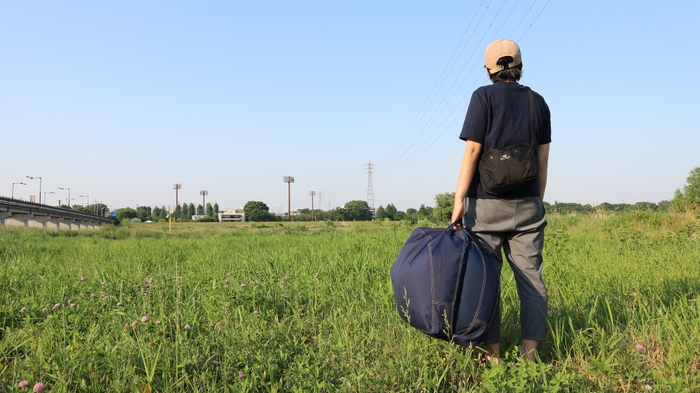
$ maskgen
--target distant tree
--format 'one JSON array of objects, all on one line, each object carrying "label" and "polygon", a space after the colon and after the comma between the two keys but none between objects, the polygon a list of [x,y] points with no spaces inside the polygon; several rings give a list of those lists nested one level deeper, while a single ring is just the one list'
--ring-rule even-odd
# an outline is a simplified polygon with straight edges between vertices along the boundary
[{"label": "distant tree", "polygon": [[218,217],[219,213],[220,212],[218,203],[215,203],[213,207],[213,214],[216,219],[217,217],[217,221],[218,221]]},{"label": "distant tree", "polygon": [[245,220],[253,222],[268,221],[272,221],[272,217],[269,211],[269,207],[264,203],[260,201],[250,201],[245,204],[244,208]]},{"label": "distant tree", "polygon": [[423,204],[421,204],[416,214],[417,218],[420,219],[427,219],[432,217],[433,215],[433,208],[431,207],[427,207]]},{"label": "distant tree", "polygon": [[417,210],[414,208],[408,208],[406,211],[406,215],[409,216],[415,216],[417,214]]},{"label": "distant tree", "polygon": [[183,214],[181,205],[177,205],[175,209],[174,214],[172,214],[173,218],[177,219],[181,218],[182,214]]},{"label": "distant tree", "polygon": [[375,219],[380,220],[382,220],[389,217],[385,210],[383,206],[380,205],[376,210],[375,213]]},{"label": "distant tree", "polygon": [[328,211],[328,219],[334,221],[338,221],[347,220],[348,218],[347,219],[348,214],[347,209],[339,207],[336,208]]},{"label": "distant tree", "polygon": [[700,167],[697,167],[691,170],[682,191],[680,189],[676,190],[675,195],[673,200],[674,204],[686,204],[692,206],[696,206],[700,205]]},{"label": "distant tree", "polygon": [[211,204],[212,203],[207,203],[206,206],[205,215],[210,217],[214,217],[214,210]]},{"label": "distant tree", "polygon": [[405,212],[401,211],[397,211],[394,216],[394,219],[397,221],[403,221],[407,216]]},{"label": "distant tree", "polygon": [[435,195],[436,205],[433,211],[433,215],[438,222],[446,222],[451,220],[452,213],[454,206],[454,202],[455,192],[447,193]]},{"label": "distant tree", "polygon": [[166,220],[167,218],[167,211],[164,205],[160,210],[159,214],[158,216],[160,220]]},{"label": "distant tree", "polygon": [[125,207],[127,208],[122,208],[117,210],[116,215],[117,220],[121,221],[125,220],[129,220],[137,217],[137,211],[129,207]]},{"label": "distant tree", "polygon": [[394,220],[398,219],[396,217],[397,210],[396,207],[392,204],[388,204],[385,210],[387,215],[390,220]]},{"label": "distant tree", "polygon": [[196,206],[196,214],[199,215],[205,215],[204,211],[204,207],[200,204]]},{"label": "distant tree", "polygon": [[631,210],[642,211],[655,211],[658,209],[658,205],[654,203],[648,202],[638,202],[631,206]]},{"label": "distant tree", "polygon": [[79,212],[89,213],[89,211],[87,208],[80,205],[73,205],[72,208],[74,211]]},{"label": "distant tree", "polygon": [[193,203],[190,203],[188,206],[188,214],[187,218],[190,220],[192,219],[192,215],[193,217],[196,213],[196,209]]},{"label": "distant tree", "polygon": [[156,206],[152,209],[151,216],[153,221],[160,221],[161,208],[160,208]]},{"label": "distant tree", "polygon": [[345,219],[351,221],[362,221],[371,220],[371,214],[369,206],[366,201],[358,200],[354,200],[346,203],[344,207],[346,212]]},{"label": "distant tree", "polygon": [[136,210],[137,216],[141,221],[144,221],[151,220],[152,212],[152,211],[151,207],[147,206],[138,206]]}]

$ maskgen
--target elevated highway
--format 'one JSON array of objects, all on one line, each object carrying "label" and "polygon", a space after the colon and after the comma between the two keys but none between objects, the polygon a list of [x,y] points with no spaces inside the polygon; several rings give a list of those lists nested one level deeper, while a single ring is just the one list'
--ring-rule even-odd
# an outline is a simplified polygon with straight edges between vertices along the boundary
[{"label": "elevated highway", "polygon": [[69,229],[73,230],[82,229],[95,229],[104,224],[117,223],[112,217],[107,217],[56,207],[3,197],[0,197],[0,225],[5,226],[33,227],[37,228],[60,229]]}]

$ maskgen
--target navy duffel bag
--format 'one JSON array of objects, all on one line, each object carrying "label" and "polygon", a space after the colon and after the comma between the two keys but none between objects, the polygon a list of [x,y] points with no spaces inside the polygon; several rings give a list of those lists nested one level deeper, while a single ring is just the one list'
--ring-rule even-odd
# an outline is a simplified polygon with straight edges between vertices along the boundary
[{"label": "navy duffel bag", "polygon": [[499,300],[499,274],[486,252],[467,230],[454,230],[454,223],[446,229],[436,228],[418,228],[413,231],[402,248],[390,272],[395,299],[400,316],[412,326],[433,337],[454,342],[467,347],[479,341],[488,328],[494,316]]}]

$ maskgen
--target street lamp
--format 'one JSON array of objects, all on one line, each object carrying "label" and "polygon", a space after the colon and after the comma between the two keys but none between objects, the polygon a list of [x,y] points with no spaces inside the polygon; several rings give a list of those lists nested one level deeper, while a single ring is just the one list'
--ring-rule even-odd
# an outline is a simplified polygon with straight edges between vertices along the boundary
[{"label": "street lamp", "polygon": [[58,187],[58,189],[63,190],[67,189],[68,191],[68,208],[70,208],[70,188],[68,187]]},{"label": "street lamp", "polygon": [[291,221],[291,198],[290,194],[291,190],[290,184],[294,182],[294,177],[290,176],[284,176],[283,178],[283,182],[286,182],[288,185],[288,220]]},{"label": "street lamp", "polygon": [[35,176],[35,177],[30,176],[26,176],[26,178],[33,179],[38,178],[40,180],[39,197],[39,204],[41,204],[41,193],[42,177]]},{"label": "street lamp", "polygon": [[26,185],[26,183],[22,182],[13,182],[12,185],[12,193],[11,198],[14,199],[14,185],[17,184]]},{"label": "street lamp", "polygon": [[[95,206],[95,215],[98,215],[98,203],[101,204],[102,204],[102,201],[97,201],[96,199],[94,200]],[[99,206],[99,209],[101,213],[102,207],[103,206]]]},{"label": "street lamp", "polygon": [[46,195],[47,193],[54,194],[56,193],[54,192],[50,191],[52,192],[44,192],[44,203],[46,203]]},{"label": "street lamp", "polygon": [[79,197],[86,197],[87,201],[86,200],[86,205],[85,208],[86,206],[86,210],[89,205],[89,196],[87,195],[79,195]]}]

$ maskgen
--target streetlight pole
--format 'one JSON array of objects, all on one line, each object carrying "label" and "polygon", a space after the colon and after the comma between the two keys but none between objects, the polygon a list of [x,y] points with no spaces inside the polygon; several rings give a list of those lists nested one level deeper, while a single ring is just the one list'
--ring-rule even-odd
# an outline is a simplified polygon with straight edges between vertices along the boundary
[{"label": "streetlight pole", "polygon": [[202,205],[205,216],[206,215],[206,211],[205,198],[207,194],[208,196],[208,190],[200,190],[200,195],[202,195],[203,201]]},{"label": "streetlight pole", "polygon": [[12,193],[11,198],[14,199],[14,188],[15,184],[27,185],[25,184],[27,183],[21,182],[13,182],[12,185]]},{"label": "streetlight pole", "polygon": [[174,183],[173,189],[175,190],[176,196],[176,207],[179,206],[179,191],[181,188],[181,184],[179,183],[175,184]]},{"label": "streetlight pole", "polygon": [[68,208],[70,208],[70,187],[58,187],[58,189],[63,190],[67,189],[68,191]]},{"label": "streetlight pole", "polygon": [[291,190],[291,185],[294,181],[294,177],[290,176],[284,176],[283,178],[283,182],[286,182],[288,185],[288,220],[291,221],[291,198],[290,194]]},{"label": "streetlight pole", "polygon": [[54,192],[50,191],[52,192],[44,192],[44,202],[46,205],[46,195],[47,193],[54,194],[56,193]]},{"label": "streetlight pole", "polygon": [[79,197],[86,197],[86,204],[85,209],[86,207],[86,210],[89,205],[89,196],[87,195],[79,195]]},{"label": "streetlight pole", "polygon": [[[98,207],[97,203],[102,204],[102,201],[97,201],[96,199],[94,200],[95,204],[95,215],[98,215]],[[101,213],[102,208],[101,205],[99,208],[99,209]]]},{"label": "streetlight pole", "polygon": [[35,176],[35,177],[30,176],[26,176],[26,178],[33,179],[38,178],[40,180],[39,197],[39,204],[41,204],[41,191],[42,181],[42,177]]}]

